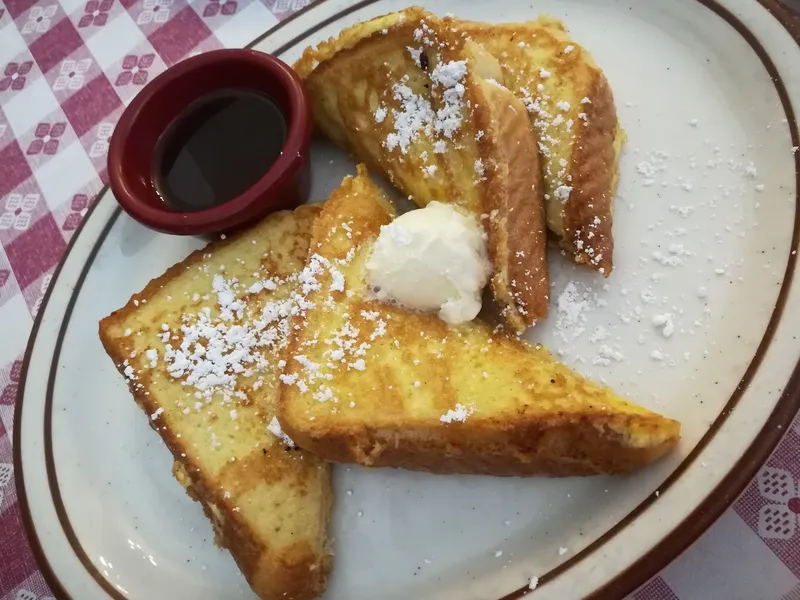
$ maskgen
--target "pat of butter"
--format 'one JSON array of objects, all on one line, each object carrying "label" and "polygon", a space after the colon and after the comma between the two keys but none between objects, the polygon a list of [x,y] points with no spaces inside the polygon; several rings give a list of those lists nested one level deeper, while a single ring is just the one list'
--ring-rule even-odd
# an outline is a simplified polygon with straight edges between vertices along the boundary
[{"label": "pat of butter", "polygon": [[407,212],[382,228],[366,266],[369,284],[379,300],[396,303],[412,310],[435,312],[448,324],[459,324],[474,319],[480,310],[482,291],[488,280],[491,270],[486,247],[485,234],[477,222],[451,205],[432,201],[424,208]]}]

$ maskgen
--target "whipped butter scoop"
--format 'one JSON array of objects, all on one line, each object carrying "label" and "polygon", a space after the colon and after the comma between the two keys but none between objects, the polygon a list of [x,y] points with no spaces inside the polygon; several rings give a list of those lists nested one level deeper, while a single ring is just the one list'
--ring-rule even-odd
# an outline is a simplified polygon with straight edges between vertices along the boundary
[{"label": "whipped butter scoop", "polygon": [[396,303],[409,309],[428,312],[436,312],[441,319],[450,324],[457,324],[473,320],[480,311],[482,291],[487,283],[491,270],[487,252],[484,232],[477,222],[451,205],[433,201],[422,209],[409,211],[383,227],[374,244],[373,252],[366,265],[368,282],[379,300]]}]

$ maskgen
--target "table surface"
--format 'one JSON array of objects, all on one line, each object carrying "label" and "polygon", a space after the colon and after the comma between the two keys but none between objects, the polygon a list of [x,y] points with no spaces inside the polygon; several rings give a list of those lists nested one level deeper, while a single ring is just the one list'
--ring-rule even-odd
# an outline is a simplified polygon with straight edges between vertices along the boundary
[{"label": "table surface", "polygon": [[[53,597],[40,573],[23,532],[14,484],[11,443],[15,400],[25,344],[51,275],[67,244],[106,179],[106,157],[110,134],[124,107],[143,86],[166,67],[186,57],[212,49],[241,46],[306,5],[309,0],[0,0],[0,600],[45,600]],[[630,597],[635,600],[800,600],[800,416],[780,446],[743,495],[697,543]],[[783,0],[786,5],[800,9],[799,0]],[[793,25],[800,30],[800,12]]]}]

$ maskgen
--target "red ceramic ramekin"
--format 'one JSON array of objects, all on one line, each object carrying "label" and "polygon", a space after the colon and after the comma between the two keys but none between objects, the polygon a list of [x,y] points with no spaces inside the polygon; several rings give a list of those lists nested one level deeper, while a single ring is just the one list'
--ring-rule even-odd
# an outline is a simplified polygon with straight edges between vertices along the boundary
[{"label": "red ceramic ramekin", "polygon": [[[270,212],[294,207],[307,200],[310,182],[309,146],[313,128],[311,109],[302,80],[290,67],[275,57],[251,50],[237,49],[213,51],[190,58],[170,68],[147,85],[134,99],[122,115],[113,134],[108,155],[108,170],[111,188],[118,202],[129,215],[150,228],[172,234],[208,234],[235,229],[255,222]],[[277,103],[287,121],[287,135],[281,156],[258,181],[242,194],[223,204],[195,212],[177,212],[166,206],[159,196],[153,182],[152,162],[158,140],[173,120],[189,107],[191,103],[208,94],[227,89],[242,89],[265,93]],[[253,132],[254,135],[270,135],[270,132]]]}]

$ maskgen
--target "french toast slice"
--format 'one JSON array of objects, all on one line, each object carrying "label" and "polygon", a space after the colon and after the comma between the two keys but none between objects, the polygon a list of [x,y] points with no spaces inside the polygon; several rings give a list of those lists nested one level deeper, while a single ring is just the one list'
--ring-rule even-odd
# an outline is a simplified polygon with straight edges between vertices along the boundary
[{"label": "french toast slice", "polygon": [[543,185],[548,228],[559,237],[561,247],[573,256],[576,262],[586,264],[608,277],[613,267],[613,201],[616,190],[619,170],[618,164],[625,135],[618,122],[612,92],[604,74],[586,50],[570,38],[562,22],[552,17],[542,16],[533,21],[522,23],[492,24],[443,19],[466,34],[495,57],[503,69],[504,83],[525,103],[537,135],[543,175]]},{"label": "french toast slice", "polygon": [[323,593],[331,566],[331,551],[326,533],[332,502],[330,466],[313,454],[284,445],[279,439],[274,395],[280,369],[277,355],[287,339],[290,299],[308,251],[312,223],[320,211],[318,206],[303,206],[292,212],[275,213],[256,226],[197,251],[132,296],[127,304],[99,322],[102,344],[126,380],[135,399],[174,456],[173,473],[192,498],[199,501],[215,529],[217,543],[229,550],[257,596],[265,600],[309,600]]},{"label": "french toast slice", "polygon": [[542,184],[534,134],[523,103],[502,85],[503,74],[496,60],[484,50],[420,8],[414,7],[344,29],[340,35],[307,50],[293,68],[303,77],[311,97],[315,123],[325,135],[377,173],[383,173],[393,185],[420,206],[435,201],[455,203],[481,219],[488,235],[488,249],[493,268],[491,287],[505,320],[518,332],[547,316],[549,293]]},{"label": "french toast slice", "polygon": [[395,209],[368,176],[362,165],[356,177],[348,177],[328,200],[313,227],[310,255],[306,271],[315,277],[307,282],[309,309],[293,318],[293,334],[283,356],[286,364],[279,389],[278,409],[281,426],[299,445],[330,461],[396,467],[440,473],[471,473],[497,475],[581,475],[624,472],[651,463],[671,450],[678,442],[681,424],[619,398],[610,389],[594,384],[553,359],[546,349],[477,321],[451,327],[433,314],[411,312],[373,300],[365,280],[365,265],[381,227],[392,221]]}]

